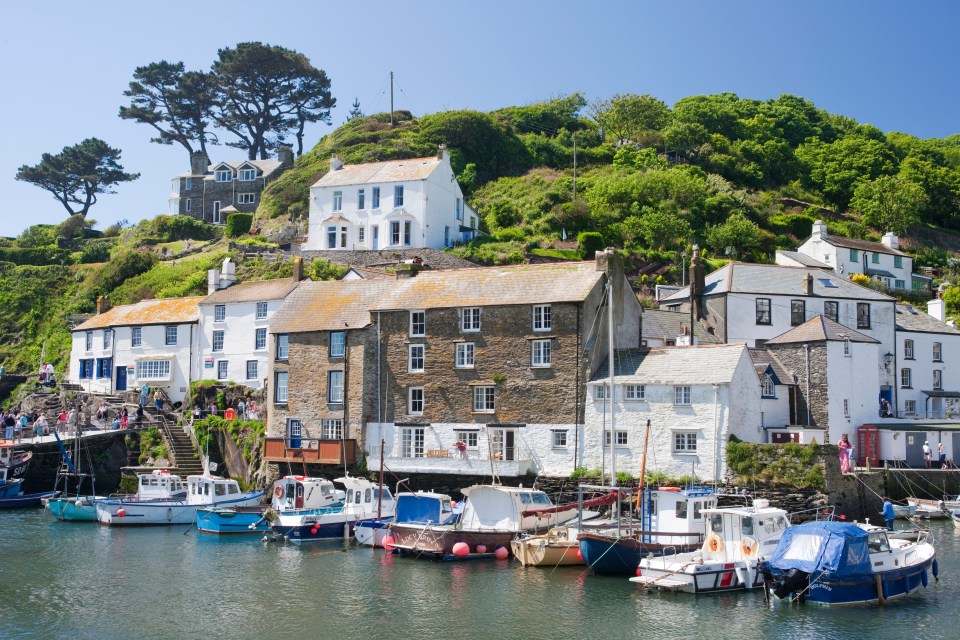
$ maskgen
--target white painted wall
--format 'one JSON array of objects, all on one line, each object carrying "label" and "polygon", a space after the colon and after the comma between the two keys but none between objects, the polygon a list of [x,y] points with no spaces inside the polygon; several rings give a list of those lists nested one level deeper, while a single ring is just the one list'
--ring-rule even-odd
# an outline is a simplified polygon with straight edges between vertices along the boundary
[{"label": "white painted wall", "polygon": [[[912,288],[912,258],[908,256],[899,256],[901,267],[895,267],[895,259],[898,257],[891,254],[870,251],[856,250],[856,260],[851,259],[850,249],[846,247],[837,247],[827,242],[811,237],[800,246],[797,251],[830,265],[837,272],[848,278],[852,273],[864,273],[863,264],[863,254],[867,254],[867,268],[873,270],[886,271],[893,274],[895,278],[880,278],[884,283],[891,287],[898,286],[894,280],[902,280],[902,288],[908,289]],[[838,270],[842,265],[843,271]],[[874,263],[874,256],[878,258]]]},{"label": "white painted wall", "polygon": [[[883,366],[881,360],[877,344],[850,342],[850,356],[844,354],[844,342],[832,341],[827,343],[828,391],[828,420],[830,439],[835,444],[845,432],[853,443],[859,426],[876,422],[879,416],[879,387],[875,378],[867,374]],[[846,398],[849,402],[849,415],[845,414],[843,403]]]},{"label": "white painted wall", "polygon": [[[192,369],[194,379],[217,379],[219,361],[227,361],[227,380],[253,388],[261,388],[265,379],[269,376],[269,351],[270,343],[269,320],[283,303],[283,299],[259,301],[267,303],[267,318],[256,319],[257,302],[225,303],[225,321],[215,322],[215,304],[205,303],[199,305],[200,314],[198,355]],[[216,352],[212,351],[213,333],[220,330],[224,331],[224,345],[222,351]],[[267,334],[264,349],[255,349],[257,329],[265,329]],[[247,379],[247,361],[257,361],[257,378]],[[211,357],[213,367],[205,366]]]},{"label": "white painted wall", "polygon": [[[942,389],[955,391],[960,390],[960,335],[947,333],[932,333],[908,331],[897,331],[896,385],[896,403],[899,412],[905,412],[908,399],[915,401],[917,417],[946,418],[946,412],[950,409],[952,419],[960,418],[960,404],[954,399],[929,400],[923,390],[933,390],[933,370],[941,370]],[[901,385],[901,372],[905,367],[911,370],[912,388],[906,388]],[[933,361],[933,345],[936,341],[940,343],[942,357],[940,362]],[[912,340],[914,357],[910,360],[905,358],[905,340]]]}]

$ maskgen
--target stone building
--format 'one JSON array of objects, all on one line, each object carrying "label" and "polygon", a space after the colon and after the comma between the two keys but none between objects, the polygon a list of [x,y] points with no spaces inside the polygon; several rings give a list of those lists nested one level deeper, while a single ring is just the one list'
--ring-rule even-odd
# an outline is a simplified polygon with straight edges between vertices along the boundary
[{"label": "stone building", "polygon": [[281,146],[275,159],[249,160],[211,164],[205,152],[194,152],[191,157],[191,170],[177,175],[172,181],[169,202],[169,214],[189,215],[199,220],[215,224],[223,224],[230,213],[240,212],[251,213],[255,212],[260,202],[262,192],[268,184],[293,165],[293,155],[290,147]]}]

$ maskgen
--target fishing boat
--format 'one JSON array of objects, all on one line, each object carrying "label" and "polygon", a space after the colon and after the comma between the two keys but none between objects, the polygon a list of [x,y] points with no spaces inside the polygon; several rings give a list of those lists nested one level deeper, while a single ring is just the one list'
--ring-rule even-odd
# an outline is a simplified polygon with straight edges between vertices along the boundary
[{"label": "fishing boat", "polygon": [[942,500],[911,497],[906,499],[908,505],[916,508],[915,517],[925,519],[945,519],[950,517],[950,511],[956,509],[960,509],[960,496],[944,496]]},{"label": "fishing boat", "polygon": [[911,505],[893,505],[895,517],[897,519],[911,519],[916,517],[918,509],[916,505]]},{"label": "fishing boat", "polygon": [[578,535],[580,530],[574,526],[552,527],[547,533],[536,535],[523,535],[511,541],[511,553],[525,566],[558,566],[581,565],[585,564],[579,549]]},{"label": "fishing boat", "polygon": [[273,539],[301,542],[342,537],[347,539],[353,534],[356,523],[376,518],[379,510],[381,515],[392,516],[395,510],[395,502],[389,489],[381,487],[364,478],[346,476],[333,480],[345,488],[345,502],[341,505],[312,509],[300,509],[279,513],[272,524]]},{"label": "fishing boat", "polygon": [[[84,452],[89,473],[81,472],[79,467],[81,454],[81,437],[75,437],[73,443],[73,455],[69,454],[58,434],[54,432],[62,457],[62,461],[56,477],[54,489],[60,492],[58,496],[44,500],[44,505],[56,519],[63,521],[79,521],[96,522],[96,501],[108,496],[96,496],[92,461],[87,450],[84,446]],[[90,494],[83,494],[84,481],[89,484]]]},{"label": "fishing boat", "polygon": [[721,592],[762,587],[763,578],[758,569],[760,561],[772,556],[783,533],[790,525],[788,514],[782,509],[769,506],[769,500],[755,499],[750,506],[703,509],[707,535],[702,546],[694,552],[642,557],[636,570],[637,575],[629,580],[643,587],[699,594]]},{"label": "fishing boat", "polygon": [[924,534],[916,541],[890,538],[884,528],[836,522],[810,522],[789,528],[784,534],[771,558],[760,565],[767,589],[777,599],[829,605],[854,604],[882,604],[888,600],[900,598],[928,585],[930,572],[937,579],[938,571],[934,547],[928,535]]},{"label": "fishing boat", "polygon": [[453,523],[460,514],[460,511],[449,495],[437,493],[422,492],[396,492],[395,497],[395,516],[390,519],[381,518],[359,522],[355,526],[354,535],[359,543],[366,546],[393,548],[392,527],[395,523],[445,525]]},{"label": "fishing boat", "polygon": [[434,559],[451,560],[509,556],[510,542],[520,533],[545,531],[575,517],[577,513],[577,504],[554,505],[547,494],[538,490],[497,485],[476,485],[461,490],[466,499],[461,516],[454,524],[411,523],[399,522],[391,526],[393,545],[402,554]]},{"label": "fishing boat", "polygon": [[16,475],[22,475],[30,458],[29,454],[26,458],[20,454],[24,452],[14,452],[12,441],[0,441],[0,484],[0,508],[15,508],[39,506],[42,500],[57,495],[53,491],[25,494],[23,492],[24,479]]},{"label": "fishing boat", "polygon": [[5,477],[9,480],[18,479],[22,479],[25,475],[33,455],[32,451],[17,451],[14,447],[14,443],[8,440],[0,440],[0,470],[5,470]]},{"label": "fishing boat", "polygon": [[[264,495],[264,491],[242,492],[236,480],[206,475],[189,475],[185,485],[180,478],[165,471],[156,470],[149,474],[138,474],[138,495],[96,501],[97,520],[102,524],[116,526],[194,524],[198,508],[204,506],[250,506],[258,504]],[[163,497],[152,497],[159,494]]]},{"label": "fishing boat", "polygon": [[279,513],[318,509],[342,505],[346,493],[336,488],[332,482],[320,477],[294,476],[286,476],[275,481],[272,487],[270,504],[246,506],[220,504],[202,507],[197,510],[196,523],[198,530],[205,533],[226,534],[262,534],[271,532],[272,522]]}]

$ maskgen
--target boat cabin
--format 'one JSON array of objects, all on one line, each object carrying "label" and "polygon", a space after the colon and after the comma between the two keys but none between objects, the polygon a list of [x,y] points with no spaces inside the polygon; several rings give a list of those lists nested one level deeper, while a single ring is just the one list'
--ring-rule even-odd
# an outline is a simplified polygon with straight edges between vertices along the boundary
[{"label": "boat cabin", "polygon": [[396,495],[396,509],[395,522],[430,524],[448,524],[454,521],[459,514],[455,512],[450,495],[428,492],[403,492]]},{"label": "boat cabin", "polygon": [[13,444],[6,440],[2,440],[0,443],[0,467],[9,467],[12,461],[14,448]]},{"label": "boat cabin", "polygon": [[188,476],[187,482],[188,486],[187,500],[188,504],[210,505],[225,501],[236,500],[242,492],[236,480],[210,476]]},{"label": "boat cabin", "polygon": [[751,507],[735,507],[705,510],[704,514],[706,519],[706,539],[701,550],[704,558],[733,562],[771,556],[784,532],[790,525],[787,512],[782,509],[769,506],[769,501],[764,499],[755,499]]},{"label": "boat cabin", "polygon": [[378,502],[381,516],[393,515],[395,511],[395,501],[393,495],[387,487],[381,487],[364,478],[348,477],[334,479],[346,488],[345,509],[351,513],[370,515],[376,515],[378,511]]},{"label": "boat cabin", "polygon": [[542,491],[522,488],[484,485],[476,485],[462,490],[467,498],[460,521],[464,529],[493,529],[518,531],[534,527],[538,516],[526,516],[522,513],[540,509],[549,509],[554,506],[548,495]]},{"label": "boat cabin", "polygon": [[[700,533],[704,531],[705,512],[716,507],[717,499],[712,489],[700,487],[682,489],[678,487],[661,487],[644,491],[641,513],[641,524],[643,532],[652,532],[644,535],[642,541],[646,543],[673,544],[687,544],[690,540],[689,533]],[[672,540],[664,534],[677,533],[677,540]]]},{"label": "boat cabin", "polygon": [[274,482],[272,501],[272,508],[279,512],[301,509],[315,509],[339,505],[344,501],[346,495],[345,491],[337,489],[331,481],[318,477],[296,476],[286,476]]},{"label": "boat cabin", "polygon": [[143,500],[181,499],[187,496],[187,486],[178,475],[171,474],[168,470],[155,470],[151,473],[138,474],[138,489],[136,499]]}]

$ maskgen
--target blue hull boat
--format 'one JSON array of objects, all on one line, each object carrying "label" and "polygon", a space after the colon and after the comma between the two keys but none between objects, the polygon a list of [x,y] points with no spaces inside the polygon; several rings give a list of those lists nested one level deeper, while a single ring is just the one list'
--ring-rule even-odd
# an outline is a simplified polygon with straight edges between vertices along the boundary
[{"label": "blue hull boat", "polygon": [[58,492],[49,491],[29,494],[21,494],[14,497],[9,497],[0,499],[0,509],[8,509],[34,507],[40,506],[43,500],[54,497]]},{"label": "blue hull boat", "polygon": [[45,501],[46,507],[55,518],[61,521],[80,522],[96,522],[96,500],[105,499],[105,496],[90,496],[72,497],[66,497],[52,498]]},{"label": "blue hull boat", "polygon": [[206,533],[223,534],[263,534],[271,532],[271,522],[265,517],[266,507],[255,506],[253,507],[210,507],[198,509],[196,516],[196,524],[198,531]]}]

